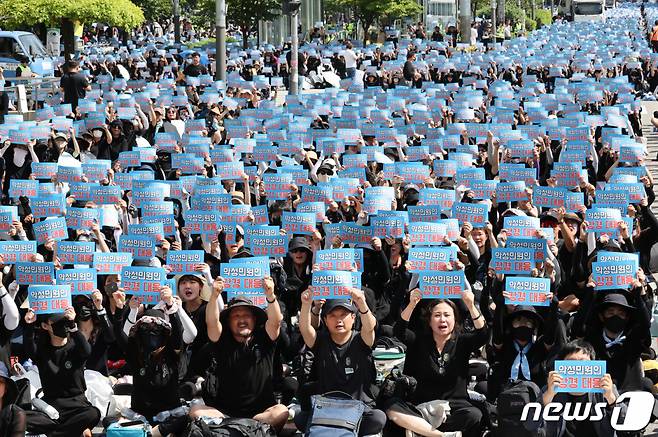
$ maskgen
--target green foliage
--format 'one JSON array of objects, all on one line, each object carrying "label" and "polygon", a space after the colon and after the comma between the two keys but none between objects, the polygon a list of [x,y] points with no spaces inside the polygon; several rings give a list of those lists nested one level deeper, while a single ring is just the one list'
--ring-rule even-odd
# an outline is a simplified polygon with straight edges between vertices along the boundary
[{"label": "green foliage", "polygon": [[537,23],[537,28],[539,28],[545,25],[549,25],[552,21],[552,14],[550,9],[537,9],[535,12],[535,19]]},{"label": "green foliage", "polygon": [[[194,49],[208,46],[213,47],[215,46],[216,40],[215,38],[207,38],[190,44],[186,44],[186,46],[190,49]],[[238,41],[234,38],[229,36],[227,36],[226,40],[227,44],[236,42]]]},{"label": "green foliage", "polygon": [[100,22],[126,29],[130,29],[139,25],[144,21],[144,15],[141,9],[129,0],[24,0],[20,2],[9,0],[0,0],[0,14],[3,18],[3,28],[15,28],[24,25],[32,26],[37,24],[56,25],[63,19],[77,20],[83,23]]},{"label": "green foliage", "polygon": [[134,0],[135,4],[141,8],[147,20],[158,20],[166,18],[170,18],[173,14],[173,4],[172,0]]},{"label": "green foliage", "polygon": [[[227,8],[227,20],[232,23],[238,26],[243,33],[243,47],[248,47],[249,34],[256,30],[257,23],[260,21],[271,21],[280,14],[281,6],[280,0],[226,0]],[[199,7],[199,20],[210,24],[214,23],[215,11],[215,0],[200,0],[197,4]]]},{"label": "green foliage", "polygon": [[537,26],[537,22],[534,20],[528,17],[527,16],[525,22],[526,26],[526,30],[528,31],[532,31],[535,30]]},{"label": "green foliage", "polygon": [[376,23],[384,25],[394,20],[403,18],[412,17],[422,12],[422,8],[416,0],[328,0],[324,3],[326,11],[339,11],[343,12],[350,10],[356,20],[360,22],[363,28],[367,29],[371,26]]}]

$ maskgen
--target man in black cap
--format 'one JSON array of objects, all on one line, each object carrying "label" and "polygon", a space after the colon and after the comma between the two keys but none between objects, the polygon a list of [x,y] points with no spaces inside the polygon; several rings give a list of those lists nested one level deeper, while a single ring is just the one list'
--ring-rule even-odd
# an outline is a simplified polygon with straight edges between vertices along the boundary
[{"label": "man in black cap", "polygon": [[[352,300],[328,300],[323,306],[320,314],[313,312],[315,316],[321,315],[321,319],[326,328],[318,331],[311,324],[312,291],[306,290],[302,295],[302,306],[299,325],[304,342],[314,352],[315,381],[306,385],[300,394],[302,412],[295,416],[295,423],[299,430],[305,430],[310,411],[310,394],[322,394],[333,391],[341,391],[366,404],[358,435],[369,435],[381,432],[386,422],[386,416],[383,411],[372,408],[375,403],[371,388],[375,381],[376,374],[372,354],[375,337],[376,320],[367,305],[363,291],[353,287],[352,292]],[[357,310],[360,316],[361,331],[353,331]]]},{"label": "man in black cap", "polygon": [[206,322],[208,326],[208,336],[211,342],[211,355],[215,362],[213,370],[217,372],[217,383],[214,389],[215,393],[203,393],[207,406],[194,408],[190,414],[194,417],[226,417],[251,418],[269,424],[279,431],[288,419],[288,409],[283,405],[277,404],[274,395],[273,381],[276,346],[283,317],[274,290],[274,282],[271,277],[264,278],[263,285],[267,306],[265,310],[253,304],[248,298],[239,296],[232,299],[220,316],[217,302],[224,288],[223,278],[219,277],[213,282],[213,291],[206,310]]},{"label": "man in black cap", "polygon": [[186,66],[183,72],[185,76],[196,77],[203,75],[207,75],[208,73],[207,68],[200,64],[200,54],[197,52],[193,52],[191,58],[191,63]]}]

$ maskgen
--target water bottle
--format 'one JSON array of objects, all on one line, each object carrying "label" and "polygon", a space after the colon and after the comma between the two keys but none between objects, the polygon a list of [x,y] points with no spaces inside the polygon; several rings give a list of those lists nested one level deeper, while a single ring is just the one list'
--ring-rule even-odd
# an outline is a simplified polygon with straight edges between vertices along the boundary
[{"label": "water bottle", "polygon": [[131,421],[141,421],[145,423],[149,423],[148,422],[144,416],[135,412],[129,408],[123,408],[121,411],[121,415],[125,418]]},{"label": "water bottle", "polygon": [[170,416],[173,417],[181,417],[186,416],[189,412],[190,408],[186,405],[182,405],[182,406],[176,408],[172,410],[170,410]]},{"label": "water bottle", "polygon": [[153,420],[156,422],[161,423],[165,421],[166,419],[170,417],[170,411],[163,411],[154,416]]},{"label": "water bottle", "polygon": [[476,383],[476,376],[473,375],[472,374],[470,383],[468,385],[468,390],[474,390]]},{"label": "water bottle", "polygon": [[46,402],[39,398],[34,398],[31,402],[35,409],[44,413],[52,420],[59,420],[59,414],[57,410]]}]

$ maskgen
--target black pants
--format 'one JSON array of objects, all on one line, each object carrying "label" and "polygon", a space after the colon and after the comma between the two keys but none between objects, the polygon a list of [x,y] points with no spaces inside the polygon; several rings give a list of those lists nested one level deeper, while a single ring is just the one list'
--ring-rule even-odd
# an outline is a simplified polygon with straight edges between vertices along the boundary
[{"label": "black pants", "polygon": [[447,419],[438,429],[441,431],[461,431],[463,437],[480,437],[482,433],[482,428],[481,423],[483,416],[481,411],[466,400],[449,400],[450,410],[450,414]]},{"label": "black pants", "polygon": [[99,423],[100,417],[100,412],[88,402],[84,395],[72,397],[46,401],[59,412],[59,419],[55,420],[50,419],[46,414],[41,414],[37,413],[28,415],[28,430],[32,433],[43,433],[50,437],[65,437],[80,436],[84,430],[93,428]]}]

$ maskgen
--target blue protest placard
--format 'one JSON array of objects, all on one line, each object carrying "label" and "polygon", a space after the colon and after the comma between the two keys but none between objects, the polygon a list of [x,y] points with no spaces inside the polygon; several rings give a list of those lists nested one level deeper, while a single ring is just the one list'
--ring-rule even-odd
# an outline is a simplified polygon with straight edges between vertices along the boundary
[{"label": "blue protest placard", "polygon": [[78,182],[82,182],[83,178],[82,167],[70,167],[58,165],[57,175],[56,173],[58,183],[59,182],[66,182],[71,183]]},{"label": "blue protest placard", "polygon": [[639,264],[639,255],[635,253],[618,252],[606,251],[600,250],[602,251],[597,251],[597,257],[596,261],[601,262],[611,262],[634,261]]},{"label": "blue protest placard", "polygon": [[258,262],[222,263],[220,269],[220,273],[224,280],[227,297],[229,298],[239,295],[249,298],[255,305],[263,307],[267,305],[265,298],[263,287],[263,278],[270,275],[269,267],[269,263],[266,258],[266,263]]},{"label": "blue protest placard", "polygon": [[533,203],[538,206],[552,208],[557,208],[565,206],[565,195],[567,192],[566,188],[542,186],[537,186],[533,188]]},{"label": "blue protest placard", "polygon": [[554,371],[562,377],[562,382],[554,388],[556,392],[575,393],[596,392],[603,393],[604,391],[601,387],[601,381],[606,373],[606,361],[563,360],[555,360]]},{"label": "blue protest placard", "polygon": [[70,285],[54,285],[29,285],[28,290],[28,300],[30,308],[38,315],[43,314],[49,314],[64,313],[66,309],[72,307],[71,290]]},{"label": "blue protest placard", "polygon": [[472,180],[468,182],[468,187],[474,195],[474,199],[479,200],[491,199],[493,194],[496,192],[496,187],[498,184],[498,182],[494,180]]},{"label": "blue protest placard", "polygon": [[50,162],[44,163],[31,162],[31,166],[32,174],[36,179],[45,179],[50,180],[57,172],[58,164]]},{"label": "blue protest placard", "polygon": [[66,222],[63,217],[56,217],[54,218],[50,218],[34,224],[33,229],[38,243],[42,244],[46,242],[50,239],[58,241],[68,238],[68,234]]},{"label": "blue protest placard", "polygon": [[66,212],[66,202],[63,194],[57,193],[59,194],[43,195],[29,199],[32,211],[32,215],[37,218],[44,218],[64,215]]},{"label": "blue protest placard", "polygon": [[409,252],[408,261],[410,264],[409,271],[416,273],[423,271],[442,271],[447,270],[449,265],[452,260],[456,260],[457,251],[455,246],[447,246],[445,247],[412,247]]},{"label": "blue protest placard", "polygon": [[143,217],[148,217],[164,215],[170,215],[174,213],[173,202],[169,201],[164,201],[152,202],[143,202],[140,209]]},{"label": "blue protest placard", "polygon": [[505,291],[511,295],[505,298],[505,304],[514,305],[547,306],[551,303],[548,299],[550,291],[550,279],[546,278],[516,277],[511,277],[507,276],[505,279]]},{"label": "blue protest placard", "polygon": [[91,208],[79,208],[69,207],[66,211],[66,216],[65,218],[67,227],[75,230],[90,229],[94,223],[98,223],[100,218],[99,213],[100,210]]},{"label": "blue protest placard", "polygon": [[305,213],[311,213],[315,214],[316,222],[321,223],[325,220],[326,216],[326,210],[327,208],[324,202],[302,202],[297,205],[296,212]]},{"label": "blue protest placard", "polygon": [[288,235],[301,234],[312,235],[316,230],[316,217],[314,213],[301,213],[284,211],[282,217],[282,228],[285,229]]},{"label": "blue protest placard", "polygon": [[353,285],[353,280],[352,273],[348,271],[318,271],[313,273],[311,286],[310,288],[314,300],[321,299],[347,299],[351,298]]},{"label": "blue protest placard", "polygon": [[108,178],[108,172],[111,167],[111,160],[93,160],[82,163],[82,169],[83,173],[89,181],[101,181]]},{"label": "blue protest placard", "polygon": [[604,188],[604,190],[608,190],[623,191],[628,192],[631,203],[640,203],[642,199],[646,198],[646,192],[645,188],[643,184],[638,182],[639,183],[607,183]]},{"label": "blue protest placard", "polygon": [[547,240],[542,238],[509,237],[507,240],[506,247],[513,248],[521,248],[530,249],[534,251],[535,257],[535,262],[543,262],[547,255]]},{"label": "blue protest placard", "polygon": [[121,192],[121,187],[114,185],[110,185],[106,186],[98,185],[91,193],[91,200],[95,203],[99,205],[111,205],[116,204],[120,201],[122,197]]},{"label": "blue protest placard", "polygon": [[463,269],[453,271],[422,271],[418,273],[419,277],[419,286],[423,298],[442,299],[460,298],[465,288],[465,277]]},{"label": "blue protest placard", "polygon": [[447,236],[447,229],[445,225],[437,223],[425,222],[413,222],[409,224],[409,237],[410,241],[413,246],[432,246],[445,244],[444,237]]},{"label": "blue protest placard", "polygon": [[385,238],[386,237],[401,238],[404,236],[405,220],[401,217],[377,215],[371,218],[370,222],[373,234],[373,237]]},{"label": "blue protest placard", "polygon": [[37,241],[15,241],[0,241],[0,256],[2,259],[2,264],[14,264],[18,262],[29,262],[37,251]]},{"label": "blue protest placard", "polygon": [[118,252],[124,252],[131,253],[134,259],[143,260],[147,260],[155,257],[156,251],[156,242],[155,238],[148,236],[124,235],[119,236]]},{"label": "blue protest placard", "polygon": [[596,200],[596,204],[592,208],[612,208],[619,209],[622,215],[626,215],[628,207],[630,203],[630,193],[622,190],[596,190],[595,196]]},{"label": "blue protest placard", "polygon": [[194,210],[227,213],[230,211],[230,207],[232,203],[232,196],[229,194],[207,194],[197,195],[195,194],[192,198],[192,207]]},{"label": "blue protest placard", "polygon": [[362,226],[354,222],[340,222],[340,236],[345,244],[367,245],[369,248],[373,237],[373,230],[371,226]]},{"label": "blue protest placard", "polygon": [[128,224],[128,235],[143,236],[152,236],[156,242],[161,242],[164,238],[165,233],[164,231],[164,227],[162,223],[142,223],[138,224]]},{"label": "blue protest placard", "polygon": [[244,171],[244,164],[241,160],[236,162],[219,162],[214,164],[216,169],[216,177],[222,180],[240,180]]},{"label": "blue protest placard", "polygon": [[509,236],[518,237],[535,237],[536,231],[540,229],[540,218],[523,216],[514,216],[512,217],[505,217],[503,222],[504,228],[507,231]]},{"label": "blue protest placard", "polygon": [[10,179],[9,196],[15,198],[23,196],[26,197],[34,198],[38,195],[38,191],[39,181],[35,180]]},{"label": "blue protest placard", "polygon": [[493,268],[496,273],[501,274],[521,274],[519,275],[529,274],[535,266],[534,255],[535,257],[534,250],[521,248],[492,248],[492,258],[490,264],[490,268]]},{"label": "blue protest placard", "polygon": [[496,189],[496,200],[499,202],[510,202],[522,200],[527,200],[528,197],[525,191],[526,190],[526,186],[524,181],[518,181],[514,182],[502,182],[497,184]]},{"label": "blue protest placard", "polygon": [[78,268],[74,269],[61,269],[56,272],[56,281],[57,285],[66,285],[70,286],[72,295],[90,295],[97,288],[97,271],[92,268]]},{"label": "blue protest placard", "polygon": [[181,251],[168,251],[167,256],[166,265],[171,268],[171,273],[174,274],[197,273],[196,266],[200,264],[204,263],[204,250],[183,250]]},{"label": "blue protest placard", "polygon": [[407,206],[410,222],[434,222],[440,220],[442,216],[442,208],[437,205],[424,205],[420,206]]},{"label": "blue protest placard", "polygon": [[175,219],[173,215],[163,215],[161,216],[156,216],[142,217],[141,220],[142,224],[146,225],[151,224],[161,224],[165,236],[176,236],[176,223]]},{"label": "blue protest placard", "polygon": [[131,253],[111,252],[95,252],[93,255],[93,266],[100,274],[120,274],[123,267],[132,265],[133,257]]},{"label": "blue protest placard", "polygon": [[333,199],[333,185],[319,185],[315,186],[311,185],[306,185],[302,187],[302,193],[301,198],[302,202],[322,202],[326,204],[330,203]]},{"label": "blue protest placard", "polygon": [[485,226],[488,219],[488,207],[486,204],[458,202],[454,204],[452,209],[453,217],[459,220],[460,226],[467,222],[471,223],[476,228]]},{"label": "blue protest placard", "polygon": [[288,237],[284,235],[279,235],[278,231],[277,229],[277,234],[264,236],[252,235],[250,238],[250,245],[251,253],[255,256],[282,257],[286,255],[288,251]]},{"label": "blue protest placard", "polygon": [[126,294],[139,297],[142,303],[149,304],[156,304],[160,299],[160,292],[163,286],[168,285],[167,277],[167,273],[163,268],[147,267],[130,267],[126,266],[121,269],[121,285]]},{"label": "blue protest placard", "polygon": [[317,251],[315,257],[315,265],[319,271],[320,270],[350,271],[354,267],[359,271],[363,271],[363,249],[353,249],[330,249]]},{"label": "blue protest placard", "polygon": [[56,254],[61,264],[65,265],[82,264],[92,264],[94,253],[96,249],[96,242],[82,242],[58,241],[56,248]]},{"label": "blue protest placard", "polygon": [[434,160],[433,165],[434,175],[438,177],[447,177],[451,178],[455,176],[459,167],[457,161],[451,160]]},{"label": "blue protest placard", "polygon": [[263,182],[266,195],[269,200],[285,200],[289,198],[291,194],[292,174],[290,173],[267,173],[263,175]]},{"label": "blue protest placard", "polygon": [[185,226],[191,234],[217,234],[220,228],[220,224],[222,217],[219,213],[207,211],[189,210],[184,212]]},{"label": "blue protest placard", "polygon": [[419,193],[419,202],[422,202],[423,205],[435,205],[440,207],[444,210],[449,210],[452,206],[455,200],[455,191],[451,190],[434,188],[422,188]]},{"label": "blue protest placard", "polygon": [[20,285],[40,284],[47,285],[52,285],[55,279],[54,270],[54,265],[52,262],[48,263],[26,262],[17,262],[15,265],[16,283]]},{"label": "blue protest placard", "polygon": [[622,220],[621,214],[619,209],[607,208],[595,208],[587,210],[585,220],[587,221],[588,231],[592,231],[600,233],[610,234],[614,235],[617,231],[620,223]]},{"label": "blue protest placard", "polygon": [[627,260],[625,261],[613,261],[601,262],[599,261],[592,263],[592,278],[596,286],[594,287],[598,290],[619,289],[629,289],[636,277],[638,268],[638,264],[637,260]]}]

